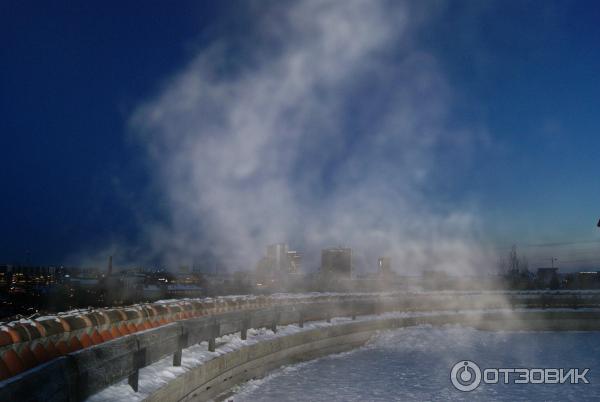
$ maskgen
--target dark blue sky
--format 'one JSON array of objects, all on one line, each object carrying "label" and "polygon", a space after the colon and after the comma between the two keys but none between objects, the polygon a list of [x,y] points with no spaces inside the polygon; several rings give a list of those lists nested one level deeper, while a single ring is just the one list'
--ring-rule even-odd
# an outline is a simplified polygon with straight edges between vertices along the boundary
[{"label": "dark blue sky", "polygon": [[600,101],[600,29],[597,23],[600,13],[597,2],[525,2],[506,13],[499,13],[491,19],[485,45],[484,67],[475,74],[478,80],[465,79],[463,87],[472,88],[474,102],[481,102],[485,121],[493,137],[502,144],[501,150],[478,161],[479,174],[474,177],[483,205],[490,205],[490,226],[500,226],[499,235],[505,242],[536,243],[548,241],[598,239],[594,225],[599,214],[600,198],[599,164],[600,122],[596,106]]},{"label": "dark blue sky", "polygon": [[28,251],[36,262],[56,262],[78,248],[113,237],[136,236],[136,216],[131,212],[152,213],[155,205],[148,202],[147,176],[135,144],[127,138],[126,121],[135,104],[157,88],[164,79],[187,60],[192,47],[201,42],[203,33],[211,29],[211,22],[219,18],[213,6],[196,2],[181,2],[177,9],[163,2],[147,2],[142,8],[138,2],[117,2],[92,5],[67,2],[10,2],[0,4],[2,46],[0,56],[2,66],[0,99],[3,165],[0,176],[2,190],[0,224],[1,230],[0,261],[23,261]]},{"label": "dark blue sky", "polygon": [[[474,168],[459,191],[473,191],[479,200],[491,232],[500,244],[550,243],[560,241],[598,240],[597,230],[594,226],[600,213],[600,183],[599,176],[600,118],[597,107],[600,98],[600,4],[589,1],[526,1],[508,2],[487,2],[473,23],[464,2],[450,2],[456,5],[440,25],[441,33],[433,32],[430,43],[439,50],[440,58],[449,71],[454,87],[463,93],[469,108],[460,119],[481,119],[495,144],[473,161]],[[598,244],[587,244],[586,250],[574,250],[575,256],[580,251],[600,263]],[[547,253],[564,254],[564,249],[558,248]]]},{"label": "dark blue sky", "polygon": [[[247,3],[191,1],[167,2],[103,2],[99,3],[3,1],[0,5],[0,114],[0,147],[2,158],[0,173],[0,262],[58,263],[71,254],[99,243],[125,239],[135,244],[141,220],[162,218],[160,199],[155,196],[143,153],[128,131],[127,122],[136,105],[158,91],[166,80],[181,69],[201,47],[224,36],[243,33],[248,22]],[[470,156],[466,173],[436,196],[466,203],[474,202],[497,245],[599,240],[594,223],[600,215],[600,115],[600,5],[594,1],[505,1],[491,2],[453,1],[440,4],[436,22],[418,33],[418,40],[437,57],[457,98],[456,123],[467,122],[484,127],[489,140]]]}]

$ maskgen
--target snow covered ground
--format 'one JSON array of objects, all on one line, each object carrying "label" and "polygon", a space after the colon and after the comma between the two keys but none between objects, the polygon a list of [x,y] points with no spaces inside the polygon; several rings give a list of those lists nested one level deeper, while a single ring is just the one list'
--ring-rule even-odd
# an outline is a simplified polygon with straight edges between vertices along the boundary
[{"label": "snow covered ground", "polygon": [[[526,400],[600,400],[600,332],[491,332],[456,326],[435,327],[421,326],[381,332],[363,347],[355,350],[280,369],[262,379],[252,381],[237,387],[236,393],[226,400],[235,402],[252,401],[330,401],[483,400],[509,401]],[[590,368],[587,378],[591,384],[482,384],[472,392],[459,392],[450,383],[450,369],[459,360],[472,360],[484,368]]]}]

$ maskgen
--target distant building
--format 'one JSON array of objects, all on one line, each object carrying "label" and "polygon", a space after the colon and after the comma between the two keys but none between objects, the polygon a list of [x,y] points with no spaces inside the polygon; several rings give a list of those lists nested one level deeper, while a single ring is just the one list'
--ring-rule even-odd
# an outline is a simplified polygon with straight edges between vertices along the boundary
[{"label": "distant building", "polygon": [[391,258],[387,257],[380,257],[378,260],[378,274],[382,276],[388,276],[392,273],[391,268]]},{"label": "distant building", "polygon": [[267,245],[266,254],[257,264],[257,273],[262,276],[275,277],[283,274],[298,273],[300,270],[302,257],[300,253],[289,249],[287,244],[283,243],[276,243],[278,244]]},{"label": "distant building", "polygon": [[596,271],[589,271],[585,272],[578,272],[576,275],[576,284],[578,288],[583,289],[593,289],[600,288],[600,272]]},{"label": "distant building", "polygon": [[272,270],[272,271],[280,273],[288,272],[289,270],[288,249],[288,245],[284,243],[279,243],[275,244],[269,245],[268,244],[267,249],[266,257]]},{"label": "distant building", "polygon": [[333,276],[346,279],[351,279],[352,275],[352,248],[330,248],[328,249],[323,249],[321,257],[321,274],[328,276]]},{"label": "distant building", "polygon": [[288,250],[287,255],[289,266],[289,273],[296,274],[300,273],[301,271],[302,256],[301,255],[298,251],[289,251]]},{"label": "distant building", "polygon": [[554,281],[558,285],[558,268],[550,267],[542,267],[537,269],[536,276],[536,282],[539,287],[551,287]]}]

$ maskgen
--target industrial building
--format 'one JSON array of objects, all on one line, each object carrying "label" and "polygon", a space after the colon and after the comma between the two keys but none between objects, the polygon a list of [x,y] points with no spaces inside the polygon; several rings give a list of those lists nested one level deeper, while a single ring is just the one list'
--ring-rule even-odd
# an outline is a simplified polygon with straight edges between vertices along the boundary
[{"label": "industrial building", "polygon": [[330,277],[335,277],[341,279],[352,279],[352,248],[345,248],[339,247],[337,248],[322,249],[321,260],[321,274]]}]

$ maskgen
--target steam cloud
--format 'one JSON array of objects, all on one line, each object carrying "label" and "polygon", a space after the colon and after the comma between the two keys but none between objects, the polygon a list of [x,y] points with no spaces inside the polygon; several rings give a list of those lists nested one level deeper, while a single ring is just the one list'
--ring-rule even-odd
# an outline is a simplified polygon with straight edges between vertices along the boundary
[{"label": "steam cloud", "polygon": [[152,225],[148,235],[151,249],[169,263],[196,261],[209,253],[223,261],[230,269],[252,269],[268,243],[285,242],[305,252],[306,269],[317,268],[320,248],[342,244],[354,248],[356,268],[374,269],[377,255],[389,255],[398,272],[417,272],[422,269],[468,270],[481,269],[489,257],[477,244],[477,221],[474,215],[432,199],[430,190],[440,169],[448,170],[446,177],[456,173],[440,162],[441,151],[447,159],[464,157],[462,151],[471,145],[471,131],[448,129],[452,92],[434,56],[420,47],[415,34],[428,23],[427,10],[413,3],[350,0],[342,1],[301,1],[257,9],[252,27],[245,37],[224,38],[205,48],[152,99],[137,108],[129,124],[146,149],[168,211],[168,223]]}]

